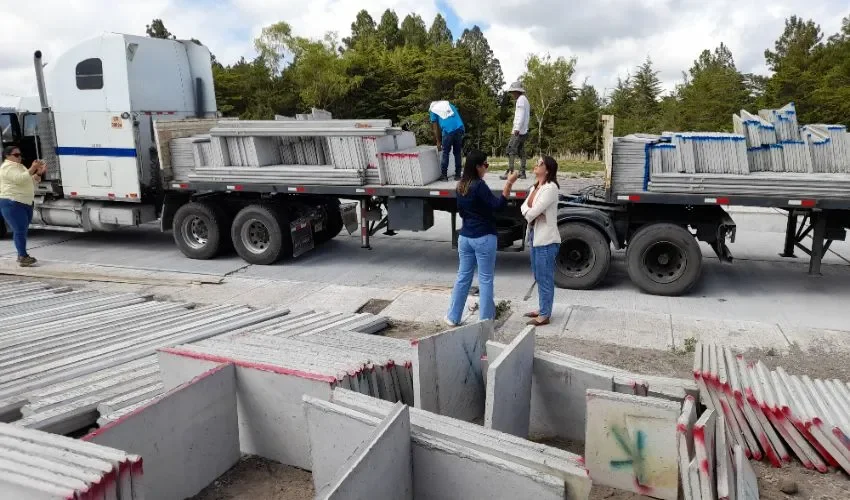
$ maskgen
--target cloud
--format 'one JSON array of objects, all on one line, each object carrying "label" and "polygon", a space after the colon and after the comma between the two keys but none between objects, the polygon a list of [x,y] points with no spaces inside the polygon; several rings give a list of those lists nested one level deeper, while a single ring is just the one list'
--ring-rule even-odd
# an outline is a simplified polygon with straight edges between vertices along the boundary
[{"label": "cloud", "polygon": [[528,53],[550,52],[552,56],[577,57],[576,81],[580,84],[585,77],[601,91],[614,85],[618,76],[624,76],[650,56],[666,88],[671,90],[703,49],[712,49],[723,42],[730,47],[742,72],[765,72],[763,53],[782,32],[784,19],[794,13],[819,22],[827,36],[837,31],[842,17],[850,14],[846,0],[775,0],[767,4],[754,0],[640,0],[571,0],[357,0],[222,0],[147,0],[143,2],[86,0],[69,3],[56,0],[32,0],[4,10],[4,40],[16,40],[0,53],[0,95],[24,95],[33,92],[32,52],[40,48],[48,61],[80,41],[106,31],[144,35],[145,25],[160,17],[171,32],[182,38],[197,38],[207,45],[220,61],[228,64],[242,57],[254,57],[253,40],[264,26],[283,20],[289,23],[297,34],[314,38],[335,30],[341,38],[347,35],[357,12],[365,8],[377,22],[385,9],[393,8],[400,18],[414,11],[429,24],[442,5],[452,10],[460,26],[480,25],[502,65],[507,84],[521,76]]}]

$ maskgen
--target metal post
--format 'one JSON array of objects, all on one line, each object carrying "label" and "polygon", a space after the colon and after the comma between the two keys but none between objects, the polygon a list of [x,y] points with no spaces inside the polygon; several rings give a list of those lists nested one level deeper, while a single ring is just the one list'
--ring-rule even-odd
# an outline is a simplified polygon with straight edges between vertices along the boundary
[{"label": "metal post", "polygon": [[822,258],[825,253],[825,248],[824,243],[826,231],[827,218],[825,214],[821,212],[812,212],[811,217],[814,230],[812,236],[812,244],[810,258],[809,275],[814,276],[820,276]]},{"label": "metal post", "polygon": [[794,252],[796,241],[796,233],[798,217],[793,210],[789,210],[788,212],[784,248],[780,256],[788,258],[796,258]]},{"label": "metal post", "polygon": [[455,249],[458,247],[458,238],[456,229],[457,227],[457,219],[456,221],[457,212],[453,211],[451,213],[451,224],[452,244],[452,248]]},{"label": "metal post", "polygon": [[370,235],[368,219],[368,206],[367,199],[360,199],[360,204],[361,248],[371,250],[370,241]]}]

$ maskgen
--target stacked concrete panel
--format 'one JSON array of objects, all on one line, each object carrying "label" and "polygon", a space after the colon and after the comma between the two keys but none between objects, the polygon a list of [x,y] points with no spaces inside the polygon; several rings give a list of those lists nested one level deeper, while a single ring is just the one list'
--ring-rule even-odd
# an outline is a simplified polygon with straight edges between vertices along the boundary
[{"label": "stacked concrete panel", "polygon": [[129,500],[144,497],[144,489],[142,460],[140,456],[109,447],[43,432],[0,423],[0,499],[82,499],[87,498]]},{"label": "stacked concrete panel", "polygon": [[141,456],[145,464],[144,497],[165,500],[181,500],[195,495],[234,465],[240,457],[237,415],[235,370],[233,365],[221,365],[206,372],[151,402],[85,436],[84,441],[119,449]]},{"label": "stacked concrete panel", "polygon": [[[469,498],[547,498],[588,499],[591,483],[580,456],[515,436],[411,407],[410,415],[413,450],[413,473],[414,499]],[[369,432],[393,411],[393,404],[340,388],[334,390],[330,404],[321,402],[316,405],[319,427],[312,429],[311,439],[315,438],[314,450],[327,450],[332,444],[343,457],[365,439]],[[346,429],[345,438],[328,435],[329,426]],[[324,470],[331,470],[335,467],[331,464]]]},{"label": "stacked concrete panel", "polygon": [[[368,336],[386,327],[387,318],[366,314],[326,313],[309,310],[290,315],[286,309],[253,309],[243,306],[194,307],[190,304],[154,301],[142,296],[78,291],[30,283],[4,282],[0,287],[0,311],[5,325],[0,340],[0,421],[60,433],[69,433],[99,424],[104,425],[160,397],[165,389],[154,352],[160,347],[201,340],[218,335],[225,336],[254,332],[276,336],[313,336],[315,345],[323,342],[343,346],[369,345]],[[412,355],[404,355],[405,362],[397,368],[399,381],[395,387],[407,401],[412,401],[413,385],[411,373]],[[392,345],[407,353],[411,348],[405,340]],[[376,338],[375,349],[389,349],[386,341]]]},{"label": "stacked concrete panel", "polygon": [[440,165],[436,147],[432,146],[419,146],[408,149],[381,153],[380,157],[386,177],[386,183],[393,185],[416,186],[423,186],[438,180],[441,174]]},{"label": "stacked concrete panel", "polygon": [[705,387],[703,404],[724,416],[725,430],[729,437],[728,448],[739,447],[746,456],[758,459],[765,456],[774,467],[779,467],[796,457],[806,468],[826,472],[832,467],[840,467],[850,474],[850,422],[848,418],[850,414],[850,390],[846,384],[837,380],[822,380],[788,375],[781,366],[772,371],[761,362],[749,362],[740,354],[736,355],[727,348],[710,344],[698,344],[695,355],[694,374],[701,387]]}]

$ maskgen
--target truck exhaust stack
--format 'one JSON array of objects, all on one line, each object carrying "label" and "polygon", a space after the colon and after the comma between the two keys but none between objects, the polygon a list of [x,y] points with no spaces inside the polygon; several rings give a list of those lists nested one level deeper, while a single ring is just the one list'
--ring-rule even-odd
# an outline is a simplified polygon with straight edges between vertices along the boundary
[{"label": "truck exhaust stack", "polygon": [[38,49],[34,54],[34,64],[38,89],[39,96],[42,109],[44,111],[48,110],[49,107],[47,99],[47,94],[44,77],[42,59],[42,52]]}]

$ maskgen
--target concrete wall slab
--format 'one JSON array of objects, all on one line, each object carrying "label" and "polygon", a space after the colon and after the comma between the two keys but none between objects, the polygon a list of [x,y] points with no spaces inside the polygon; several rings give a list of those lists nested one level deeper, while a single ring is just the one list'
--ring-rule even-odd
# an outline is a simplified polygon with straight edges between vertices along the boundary
[{"label": "concrete wall slab", "polygon": [[529,435],[531,392],[535,345],[535,328],[530,326],[525,329],[490,363],[487,372],[485,411],[485,426],[497,430],[525,438]]}]

